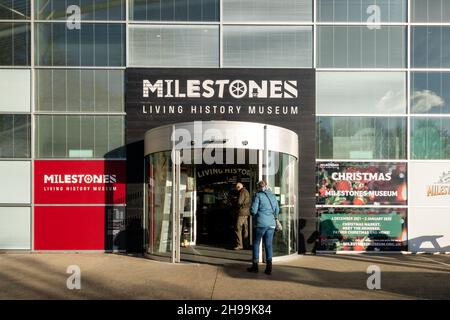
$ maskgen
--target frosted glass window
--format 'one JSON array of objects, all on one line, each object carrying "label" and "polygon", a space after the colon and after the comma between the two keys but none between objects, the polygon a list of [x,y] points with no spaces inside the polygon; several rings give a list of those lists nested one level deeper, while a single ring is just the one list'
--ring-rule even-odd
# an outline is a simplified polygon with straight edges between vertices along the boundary
[{"label": "frosted glass window", "polygon": [[31,0],[2,0],[0,3],[0,19],[9,20],[15,20],[13,19],[22,20],[26,20],[30,19]]},{"label": "frosted glass window", "polygon": [[412,67],[421,68],[450,68],[450,27],[438,26],[415,26],[410,29],[412,30],[411,57]]},{"label": "frosted glass window", "polygon": [[446,118],[428,117],[411,117],[411,159],[450,160],[450,119]]},{"label": "frosted glass window", "polygon": [[0,186],[0,203],[21,204],[29,204],[31,199],[30,195],[31,191],[31,166],[29,161],[0,161],[0,178],[3,183]]},{"label": "frosted glass window", "polygon": [[0,158],[31,158],[31,124],[30,115],[22,114],[0,114]]},{"label": "frosted glass window", "polygon": [[322,114],[404,114],[406,111],[406,74],[403,72],[316,72],[316,99],[317,113]]},{"label": "frosted glass window", "polygon": [[123,66],[125,63],[125,27],[123,24],[89,23],[82,23],[80,29],[68,29],[65,22],[57,23],[36,23],[36,64],[40,66]]},{"label": "frosted glass window", "polygon": [[31,209],[28,207],[0,207],[0,249],[9,250],[31,250],[31,220],[30,213]]},{"label": "frosted glass window", "polygon": [[0,69],[0,111],[7,112],[30,112],[31,92],[31,78],[30,70],[10,69]]},{"label": "frosted glass window", "polygon": [[219,16],[220,0],[166,0],[162,1],[158,0],[130,0],[130,20],[147,21],[200,21],[204,22],[215,21],[219,21]]},{"label": "frosted glass window", "polygon": [[450,72],[411,72],[411,113],[432,114],[446,114],[450,113]]},{"label": "frosted glass window", "polygon": [[316,117],[316,154],[318,159],[365,159],[369,160],[376,159],[406,159],[406,117],[360,117],[341,116],[337,117]]},{"label": "frosted glass window", "polygon": [[373,23],[375,18],[379,18],[381,22],[405,22],[407,14],[407,0],[323,0],[317,0],[317,19],[321,22],[352,22]]},{"label": "frosted glass window", "polygon": [[36,69],[36,109],[39,111],[76,112],[122,112],[124,105],[124,74],[123,70],[92,70],[56,69]]},{"label": "frosted glass window", "polygon": [[124,148],[124,116],[118,116],[59,115],[40,115],[36,117],[36,158],[56,158],[83,157],[106,158],[120,158],[125,157]]},{"label": "frosted glass window", "polygon": [[393,26],[382,26],[381,29],[370,29],[366,26],[322,26],[318,28],[318,50],[317,55],[319,67],[330,68],[401,68],[405,67],[406,57],[406,32],[405,27]]},{"label": "frosted glass window", "polygon": [[450,22],[450,1],[446,0],[411,0],[412,16],[412,22],[416,22],[425,23],[429,22],[432,23],[445,23]]},{"label": "frosted glass window", "polygon": [[312,28],[301,26],[224,26],[224,66],[229,67],[306,67],[312,67]]},{"label": "frosted glass window", "polygon": [[313,0],[248,0],[244,1],[240,0],[223,0],[223,21],[228,22],[308,22],[312,21],[312,8]]},{"label": "frosted glass window", "polygon": [[9,66],[29,66],[30,64],[31,47],[30,34],[30,24],[13,22],[0,22],[0,65]]},{"label": "frosted glass window", "polygon": [[49,0],[36,0],[35,3],[36,18],[40,20],[66,20],[66,17],[70,17],[75,11],[70,10],[68,15],[66,10],[72,5],[76,5],[80,8],[81,20],[99,20],[103,21],[112,20],[121,20],[125,19],[125,0]]},{"label": "frosted glass window", "polygon": [[136,25],[129,27],[129,54],[130,64],[134,66],[146,66],[195,67],[219,67],[219,30],[217,26],[195,25],[172,25],[162,26],[150,25],[148,26]]}]

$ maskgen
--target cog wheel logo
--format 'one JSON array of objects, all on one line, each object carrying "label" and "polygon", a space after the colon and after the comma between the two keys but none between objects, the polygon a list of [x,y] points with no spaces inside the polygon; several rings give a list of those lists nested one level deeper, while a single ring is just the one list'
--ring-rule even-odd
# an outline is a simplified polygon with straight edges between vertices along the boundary
[{"label": "cog wheel logo", "polygon": [[239,80],[234,80],[230,85],[230,94],[235,98],[241,98],[245,96],[248,90],[246,85],[243,81]]}]

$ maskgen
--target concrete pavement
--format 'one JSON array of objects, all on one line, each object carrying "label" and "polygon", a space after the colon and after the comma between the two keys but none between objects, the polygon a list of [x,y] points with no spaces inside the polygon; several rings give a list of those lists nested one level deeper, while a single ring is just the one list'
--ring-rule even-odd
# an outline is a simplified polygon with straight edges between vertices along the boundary
[{"label": "concrete pavement", "polygon": [[[235,263],[217,265],[186,263],[174,265],[143,258],[112,254],[82,253],[0,253],[0,299],[450,299],[450,255],[346,255],[298,256],[290,260],[274,264],[274,273],[270,276],[265,275],[261,270],[259,274],[250,274],[244,270],[249,264]],[[68,290],[65,282],[69,276],[66,272],[68,265],[78,265],[81,271],[81,290]],[[369,265],[377,265],[381,270],[381,290],[367,290],[366,281],[369,276],[366,271]]]}]

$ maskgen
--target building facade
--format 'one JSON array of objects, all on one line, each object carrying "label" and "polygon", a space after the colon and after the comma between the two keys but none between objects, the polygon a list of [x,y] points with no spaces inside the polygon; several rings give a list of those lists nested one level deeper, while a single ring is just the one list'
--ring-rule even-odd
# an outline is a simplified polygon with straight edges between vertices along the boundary
[{"label": "building facade", "polygon": [[[129,0],[0,0],[0,250],[52,251],[57,250],[81,250],[162,253],[175,259],[181,245],[186,249],[202,239],[210,246],[208,234],[224,234],[234,227],[226,218],[201,220],[199,207],[212,208],[225,190],[214,189],[224,180],[230,185],[244,179],[250,190],[259,177],[270,180],[281,206],[286,208],[285,231],[278,236],[280,256],[301,252],[337,251],[450,252],[450,0]],[[211,120],[266,124],[262,137],[273,126],[292,131],[299,141],[298,152],[262,142],[252,145],[252,134],[243,130],[237,147],[232,136],[223,138],[225,149],[258,150],[255,161],[233,169],[254,173],[248,176],[223,173],[215,180],[202,179],[208,166],[203,162],[193,168],[177,167],[171,159],[173,148],[156,149],[162,136],[152,135],[150,130],[169,125],[191,130],[180,123]],[[248,85],[244,94],[215,97],[209,90],[225,79]],[[267,173],[271,152],[279,152],[290,180]],[[189,114],[176,111],[183,104],[204,106],[210,93],[218,107],[216,113],[190,109]],[[236,116],[238,103],[250,110],[255,97],[264,111],[251,117]],[[161,78],[180,94],[170,91],[158,100],[160,87],[154,86]],[[286,111],[271,109],[278,101],[261,99],[278,98],[283,105],[300,108]],[[171,222],[184,219],[182,206],[190,212],[192,220],[180,224]],[[139,108],[141,118],[134,116],[135,108]],[[173,131],[169,130],[164,139],[170,139]],[[155,187],[158,178],[165,183]],[[210,228],[202,233],[195,228]],[[215,81],[210,87],[205,80]],[[220,103],[227,106],[222,113]]]}]

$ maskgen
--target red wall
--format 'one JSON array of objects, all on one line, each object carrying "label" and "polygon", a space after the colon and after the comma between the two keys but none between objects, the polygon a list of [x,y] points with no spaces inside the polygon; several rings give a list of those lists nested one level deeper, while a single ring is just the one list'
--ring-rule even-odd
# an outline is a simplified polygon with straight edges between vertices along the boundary
[{"label": "red wall", "polygon": [[[106,205],[126,204],[125,182],[126,176],[125,171],[126,165],[125,161],[79,160],[35,160],[34,165],[34,203],[42,206],[34,206],[34,250],[105,250],[105,243]],[[107,180],[97,178],[107,176]],[[98,181],[92,180],[95,175]],[[104,186],[108,190],[103,190]]]},{"label": "red wall", "polygon": [[81,206],[75,207],[68,207],[57,206],[53,207],[34,207],[34,246],[35,250],[104,250],[105,244],[105,207],[86,207]]}]

